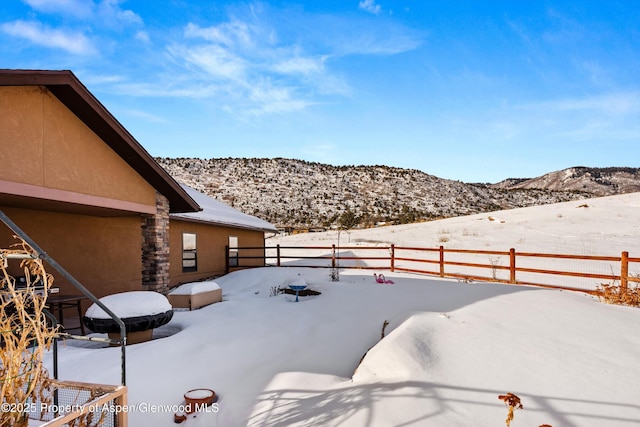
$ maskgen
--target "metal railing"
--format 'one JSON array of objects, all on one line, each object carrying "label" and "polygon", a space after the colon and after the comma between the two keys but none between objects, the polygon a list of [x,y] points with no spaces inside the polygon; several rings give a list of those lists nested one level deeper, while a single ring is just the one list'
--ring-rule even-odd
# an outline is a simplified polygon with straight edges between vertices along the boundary
[{"label": "metal railing", "polygon": [[[95,405],[110,402],[116,405],[120,405],[126,401],[126,328],[124,322],[107,307],[85,287],[48,254],[0,209],[0,219],[12,232],[26,243],[34,252],[34,254],[14,256],[10,254],[5,257],[6,259],[32,257],[45,261],[78,290],[90,300],[98,306],[114,320],[120,329],[120,339],[116,339],[89,337],[57,332],[53,344],[53,368],[54,378],[51,382],[54,406],[58,406],[60,397],[69,389],[72,395],[79,396],[80,390],[88,393],[92,398],[73,406],[71,411],[49,421],[45,425],[53,427],[67,425],[72,421],[83,417],[93,419],[92,411]],[[106,386],[67,382],[58,380],[58,341],[60,339],[73,339],[104,342],[121,347],[121,386]],[[126,413],[119,414],[115,417],[106,415],[86,425],[126,427],[127,423]],[[45,311],[45,315],[52,323],[54,330],[58,324],[54,316]],[[102,390],[101,396],[95,401],[97,390]],[[54,411],[54,416],[59,415],[60,411]],[[51,413],[45,415],[50,417]]]}]

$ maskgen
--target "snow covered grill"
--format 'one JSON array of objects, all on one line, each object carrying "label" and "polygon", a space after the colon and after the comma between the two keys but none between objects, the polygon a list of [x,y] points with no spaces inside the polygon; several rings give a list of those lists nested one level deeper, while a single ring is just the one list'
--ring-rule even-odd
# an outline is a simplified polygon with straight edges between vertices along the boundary
[{"label": "snow covered grill", "polygon": [[[152,330],[168,323],[173,315],[173,309],[167,298],[163,295],[153,291],[131,291],[106,296],[99,300],[121,319],[125,326],[127,335],[127,344],[134,344],[151,340],[152,336]],[[102,308],[93,303],[88,309],[82,319],[86,326],[91,330],[98,333],[107,333],[112,340],[118,339],[119,327],[115,321],[106,314]]]}]

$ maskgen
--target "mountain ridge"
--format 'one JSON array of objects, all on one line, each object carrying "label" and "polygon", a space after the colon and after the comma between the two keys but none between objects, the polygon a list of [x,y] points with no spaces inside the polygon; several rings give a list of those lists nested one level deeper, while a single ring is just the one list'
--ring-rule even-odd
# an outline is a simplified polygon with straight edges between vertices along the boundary
[{"label": "mountain ridge", "polygon": [[544,189],[560,191],[573,190],[580,190],[589,192],[597,196],[603,196],[636,192],[640,191],[640,168],[626,167],[615,167],[597,168],[581,166],[576,166],[548,173],[535,178],[509,178],[491,186],[495,188],[510,189]]},{"label": "mountain ridge", "polygon": [[339,166],[286,158],[160,158],[155,159],[176,180],[192,187],[243,212],[266,220],[281,228],[345,228],[366,227],[391,223],[408,223],[506,209],[583,199],[603,195],[640,191],[640,168],[594,168],[576,167],[554,172],[535,178],[511,178],[496,184],[466,183],[437,177],[418,170],[379,165]]}]

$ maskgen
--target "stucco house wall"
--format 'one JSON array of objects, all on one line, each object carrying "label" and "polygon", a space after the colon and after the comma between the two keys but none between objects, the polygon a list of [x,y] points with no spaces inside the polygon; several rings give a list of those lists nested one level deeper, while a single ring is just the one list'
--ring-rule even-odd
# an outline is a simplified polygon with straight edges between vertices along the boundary
[{"label": "stucco house wall", "polygon": [[[170,239],[171,245],[170,269],[172,280],[172,286],[187,282],[199,280],[218,276],[226,273],[226,246],[230,244],[230,236],[234,237],[234,244],[240,248],[255,247],[260,249],[242,250],[239,256],[249,256],[257,258],[239,260],[242,267],[255,266],[264,266],[264,245],[265,233],[272,234],[278,233],[275,226],[259,218],[245,214],[219,201],[183,184],[182,187],[198,204],[203,210],[195,213],[176,213],[170,215]],[[196,245],[197,271],[191,271],[183,267],[183,237],[185,233],[195,235]]]},{"label": "stucco house wall", "polygon": [[14,87],[0,87],[0,120],[2,156],[2,166],[0,176],[5,192],[22,192],[29,196],[37,196],[37,191],[55,193],[65,201],[100,205],[100,198],[104,206],[141,212],[152,213],[155,209],[155,189],[50,92],[45,87],[37,86]]},{"label": "stucco house wall", "polygon": [[[115,293],[142,289],[142,274],[140,250],[140,216],[112,217],[103,217],[88,215],[15,208],[0,206],[1,210],[6,214],[40,246],[95,295],[99,297]],[[54,275],[54,286],[60,288],[60,294],[78,294],[78,291],[55,272],[51,267],[46,270]],[[15,241],[7,227],[0,227],[0,246],[4,248]],[[11,263],[12,273],[19,275],[18,263]]]},{"label": "stucco house wall", "polygon": [[[264,248],[264,232],[221,226],[214,226],[204,223],[183,221],[178,219],[172,218],[170,222],[170,245],[172,249],[170,256],[170,274],[172,287],[181,284],[219,276],[225,274],[226,265],[225,248],[229,243],[229,236],[237,237],[239,247],[257,247]],[[183,233],[196,234],[196,241],[197,271],[183,271],[182,260],[182,239]],[[243,266],[264,266],[264,259],[253,259],[251,260],[243,260]],[[264,256],[264,249],[253,250],[252,256]],[[244,251],[241,255],[249,255]]]}]

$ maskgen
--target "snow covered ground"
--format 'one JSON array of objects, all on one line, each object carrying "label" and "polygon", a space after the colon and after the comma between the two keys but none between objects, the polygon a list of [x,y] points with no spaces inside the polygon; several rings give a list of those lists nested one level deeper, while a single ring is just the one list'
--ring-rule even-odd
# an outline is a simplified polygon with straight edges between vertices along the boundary
[{"label": "snow covered ground", "polygon": [[[183,426],[351,426],[355,427],[503,425],[508,411],[498,395],[512,392],[521,397],[524,409],[516,411],[512,426],[637,426],[640,419],[640,358],[639,309],[601,304],[597,299],[582,293],[483,283],[467,283],[418,275],[383,272],[394,284],[377,284],[370,270],[341,270],[339,283],[330,281],[328,269],[283,268],[270,267],[233,273],[215,280],[223,290],[223,302],[194,311],[177,311],[170,323],[157,330],[153,341],[127,347],[127,372],[129,424],[136,427],[173,425],[174,406],[182,403],[184,393],[195,388],[213,388],[221,398],[214,410],[189,418]],[[341,235],[353,244],[374,242],[426,246],[440,246],[443,234],[448,236],[447,247],[506,250],[512,246],[519,250],[618,256],[623,249],[633,256],[640,256],[639,193],[585,201],[589,207],[579,207],[580,202],[521,209],[420,224],[356,231]],[[102,348],[100,344],[69,341],[60,347],[60,379],[117,384],[120,377],[119,348]],[[336,240],[336,232],[280,237],[267,244],[331,244]],[[294,295],[274,293],[273,289],[301,279],[322,295],[303,297],[296,304]]]},{"label": "snow covered ground", "polygon": [[[430,222],[341,232],[340,244],[393,244],[406,246],[437,247],[442,245],[448,248],[481,249],[508,251],[510,247],[522,251],[592,255],[619,255],[623,251],[629,251],[631,256],[640,256],[640,192],[622,195],[523,208],[451,218]],[[268,244],[322,244],[330,245],[337,242],[337,231],[332,232],[303,234],[268,239]]]}]

